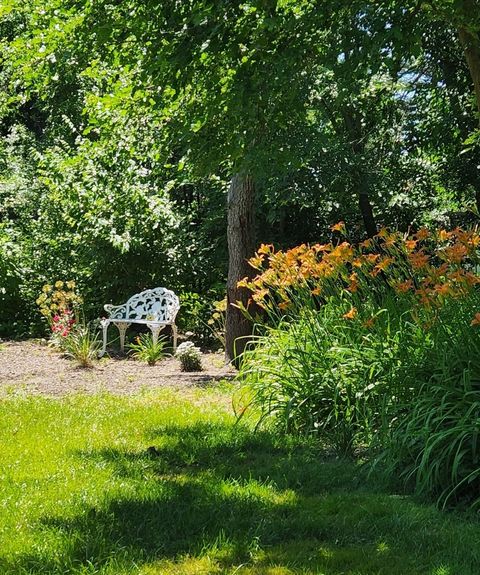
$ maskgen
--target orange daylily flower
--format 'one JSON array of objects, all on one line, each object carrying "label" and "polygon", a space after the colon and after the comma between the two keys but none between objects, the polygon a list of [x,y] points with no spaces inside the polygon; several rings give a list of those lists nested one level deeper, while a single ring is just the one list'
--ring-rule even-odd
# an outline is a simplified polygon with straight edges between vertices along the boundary
[{"label": "orange daylily flower", "polygon": [[480,283],[480,278],[471,272],[467,271],[468,272],[464,272],[464,277],[467,284],[471,287]]},{"label": "orange daylily flower", "polygon": [[412,253],[408,255],[409,260],[412,265],[413,268],[417,270],[424,268],[428,263],[430,258],[428,255],[421,251],[413,253]]},{"label": "orange daylily flower", "polygon": [[364,241],[359,244],[359,247],[363,248],[367,248],[367,249],[373,246],[374,243],[372,239],[370,238]]},{"label": "orange daylily flower", "polygon": [[447,247],[439,253],[440,258],[443,256],[448,262],[459,264],[464,260],[467,255],[467,250],[464,244],[456,242],[454,245]]},{"label": "orange daylily flower", "polygon": [[476,248],[480,245],[480,235],[476,233],[473,233],[471,237],[468,242],[468,243],[471,247]]},{"label": "orange daylily flower", "polygon": [[386,270],[394,260],[390,257],[386,257],[383,259],[376,265],[371,273],[372,276],[375,277],[381,272],[386,271]]},{"label": "orange daylily flower", "polygon": [[421,228],[415,235],[415,236],[418,241],[422,241],[430,237],[430,233],[428,229],[424,228]]},{"label": "orange daylily flower", "polygon": [[378,254],[367,254],[365,257],[366,260],[370,263],[375,263],[380,257],[380,255]]},{"label": "orange daylily flower", "polygon": [[391,234],[387,228],[383,228],[378,232],[377,237],[381,238],[385,238],[390,237]]},{"label": "orange daylily flower", "polygon": [[352,293],[354,293],[358,291],[359,285],[358,280],[358,276],[354,271],[349,277],[350,283],[347,289]]},{"label": "orange daylily flower", "polygon": [[346,229],[345,224],[343,221],[341,221],[331,226],[331,230],[335,232],[345,233]]},{"label": "orange daylily flower", "polygon": [[452,289],[450,285],[446,283],[442,284],[436,284],[433,289],[440,295],[451,295],[452,293]]},{"label": "orange daylily flower", "polygon": [[453,234],[452,232],[449,232],[443,229],[440,229],[438,235],[438,239],[441,241],[446,241],[452,238]]},{"label": "orange daylily flower", "polygon": [[477,312],[472,320],[470,325],[473,326],[480,325],[480,313],[478,312]]},{"label": "orange daylily flower", "polygon": [[408,291],[413,288],[413,282],[411,279],[407,279],[409,280],[395,284],[395,290],[401,293],[405,293]]},{"label": "orange daylily flower", "polygon": [[250,290],[253,286],[253,285],[248,277],[244,277],[243,279],[237,282],[237,287],[242,288],[240,287],[246,288],[250,288]]},{"label": "orange daylily flower", "polygon": [[326,244],[316,244],[312,246],[312,249],[316,251],[317,252],[322,252],[331,251],[333,248],[332,244],[330,243]]},{"label": "orange daylily flower", "polygon": [[259,270],[263,267],[262,266],[264,260],[263,256],[257,254],[256,255],[248,260],[249,265],[255,269]]},{"label": "orange daylily flower", "polygon": [[354,253],[351,245],[347,242],[343,242],[335,247],[329,255],[327,256],[331,259],[337,259],[341,261],[345,261],[351,259]]},{"label": "orange daylily flower", "polygon": [[257,253],[259,254],[263,254],[268,255],[266,254],[274,253],[274,246],[271,244],[262,244],[258,250]]},{"label": "orange daylily flower", "polygon": [[356,307],[352,307],[349,311],[341,316],[345,319],[353,319],[357,316],[358,312],[357,308]]},{"label": "orange daylily flower", "polygon": [[264,298],[268,295],[269,291],[268,289],[262,289],[255,292],[252,297],[255,302],[258,303],[262,302]]}]

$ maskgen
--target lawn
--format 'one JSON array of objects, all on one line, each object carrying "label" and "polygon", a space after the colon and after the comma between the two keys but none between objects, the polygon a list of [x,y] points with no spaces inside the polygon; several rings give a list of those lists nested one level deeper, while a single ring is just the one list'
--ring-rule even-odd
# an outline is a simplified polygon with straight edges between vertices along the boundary
[{"label": "lawn", "polygon": [[8,396],[0,402],[0,574],[178,575],[187,574],[285,575],[290,574],[359,575],[477,575],[480,571],[480,522],[473,516],[443,512],[395,493],[365,475],[358,463],[334,459],[312,443],[253,432],[247,425],[236,425],[230,406],[231,387],[224,385],[199,389],[159,390],[127,397],[108,395],[72,395],[59,399]]}]

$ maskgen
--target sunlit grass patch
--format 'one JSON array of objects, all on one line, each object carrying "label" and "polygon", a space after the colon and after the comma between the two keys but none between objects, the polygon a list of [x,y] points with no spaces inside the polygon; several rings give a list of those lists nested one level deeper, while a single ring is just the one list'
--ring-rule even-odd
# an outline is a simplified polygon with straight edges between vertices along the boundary
[{"label": "sunlit grass patch", "polygon": [[309,440],[275,436],[266,431],[253,433],[248,425],[236,423],[229,407],[230,389],[225,387],[181,391],[169,389],[132,397],[94,396],[69,396],[59,400],[8,397],[0,403],[0,487],[2,512],[0,516],[0,574],[83,575],[230,574],[256,575],[313,574],[376,574],[477,575],[480,564],[477,542],[480,525],[465,515],[449,515],[386,491],[366,476],[357,462],[333,457]]}]

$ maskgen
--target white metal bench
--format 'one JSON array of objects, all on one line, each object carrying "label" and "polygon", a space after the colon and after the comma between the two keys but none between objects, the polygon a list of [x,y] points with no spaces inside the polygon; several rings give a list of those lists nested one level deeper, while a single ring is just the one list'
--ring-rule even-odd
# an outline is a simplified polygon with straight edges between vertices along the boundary
[{"label": "white metal bench", "polygon": [[175,319],[180,307],[179,299],[175,293],[163,287],[148,289],[131,297],[125,304],[118,306],[108,304],[103,307],[110,316],[100,321],[103,331],[103,347],[98,356],[102,357],[106,351],[108,326],[113,323],[119,329],[121,350],[124,351],[125,335],[128,328],[133,323],[146,325],[152,331],[152,338],[156,342],[162,329],[169,324],[172,328],[174,352],[177,345],[177,328],[175,324]]}]

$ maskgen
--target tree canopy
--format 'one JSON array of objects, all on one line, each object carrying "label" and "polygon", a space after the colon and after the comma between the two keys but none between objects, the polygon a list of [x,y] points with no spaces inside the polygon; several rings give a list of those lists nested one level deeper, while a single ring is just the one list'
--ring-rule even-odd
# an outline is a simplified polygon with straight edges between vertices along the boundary
[{"label": "tree canopy", "polygon": [[0,332],[25,331],[33,322],[35,295],[42,283],[56,277],[75,277],[81,284],[90,314],[99,314],[99,303],[122,300],[140,287],[165,283],[180,292],[221,297],[227,273],[226,197],[232,178],[241,173],[251,178],[255,216],[250,245],[271,241],[285,247],[331,237],[330,225],[345,219],[355,236],[372,235],[380,224],[401,228],[474,221],[480,205],[479,145],[480,91],[480,6],[477,0],[388,1],[304,0],[223,1],[219,0],[122,0],[4,0],[0,7],[0,291]]}]

